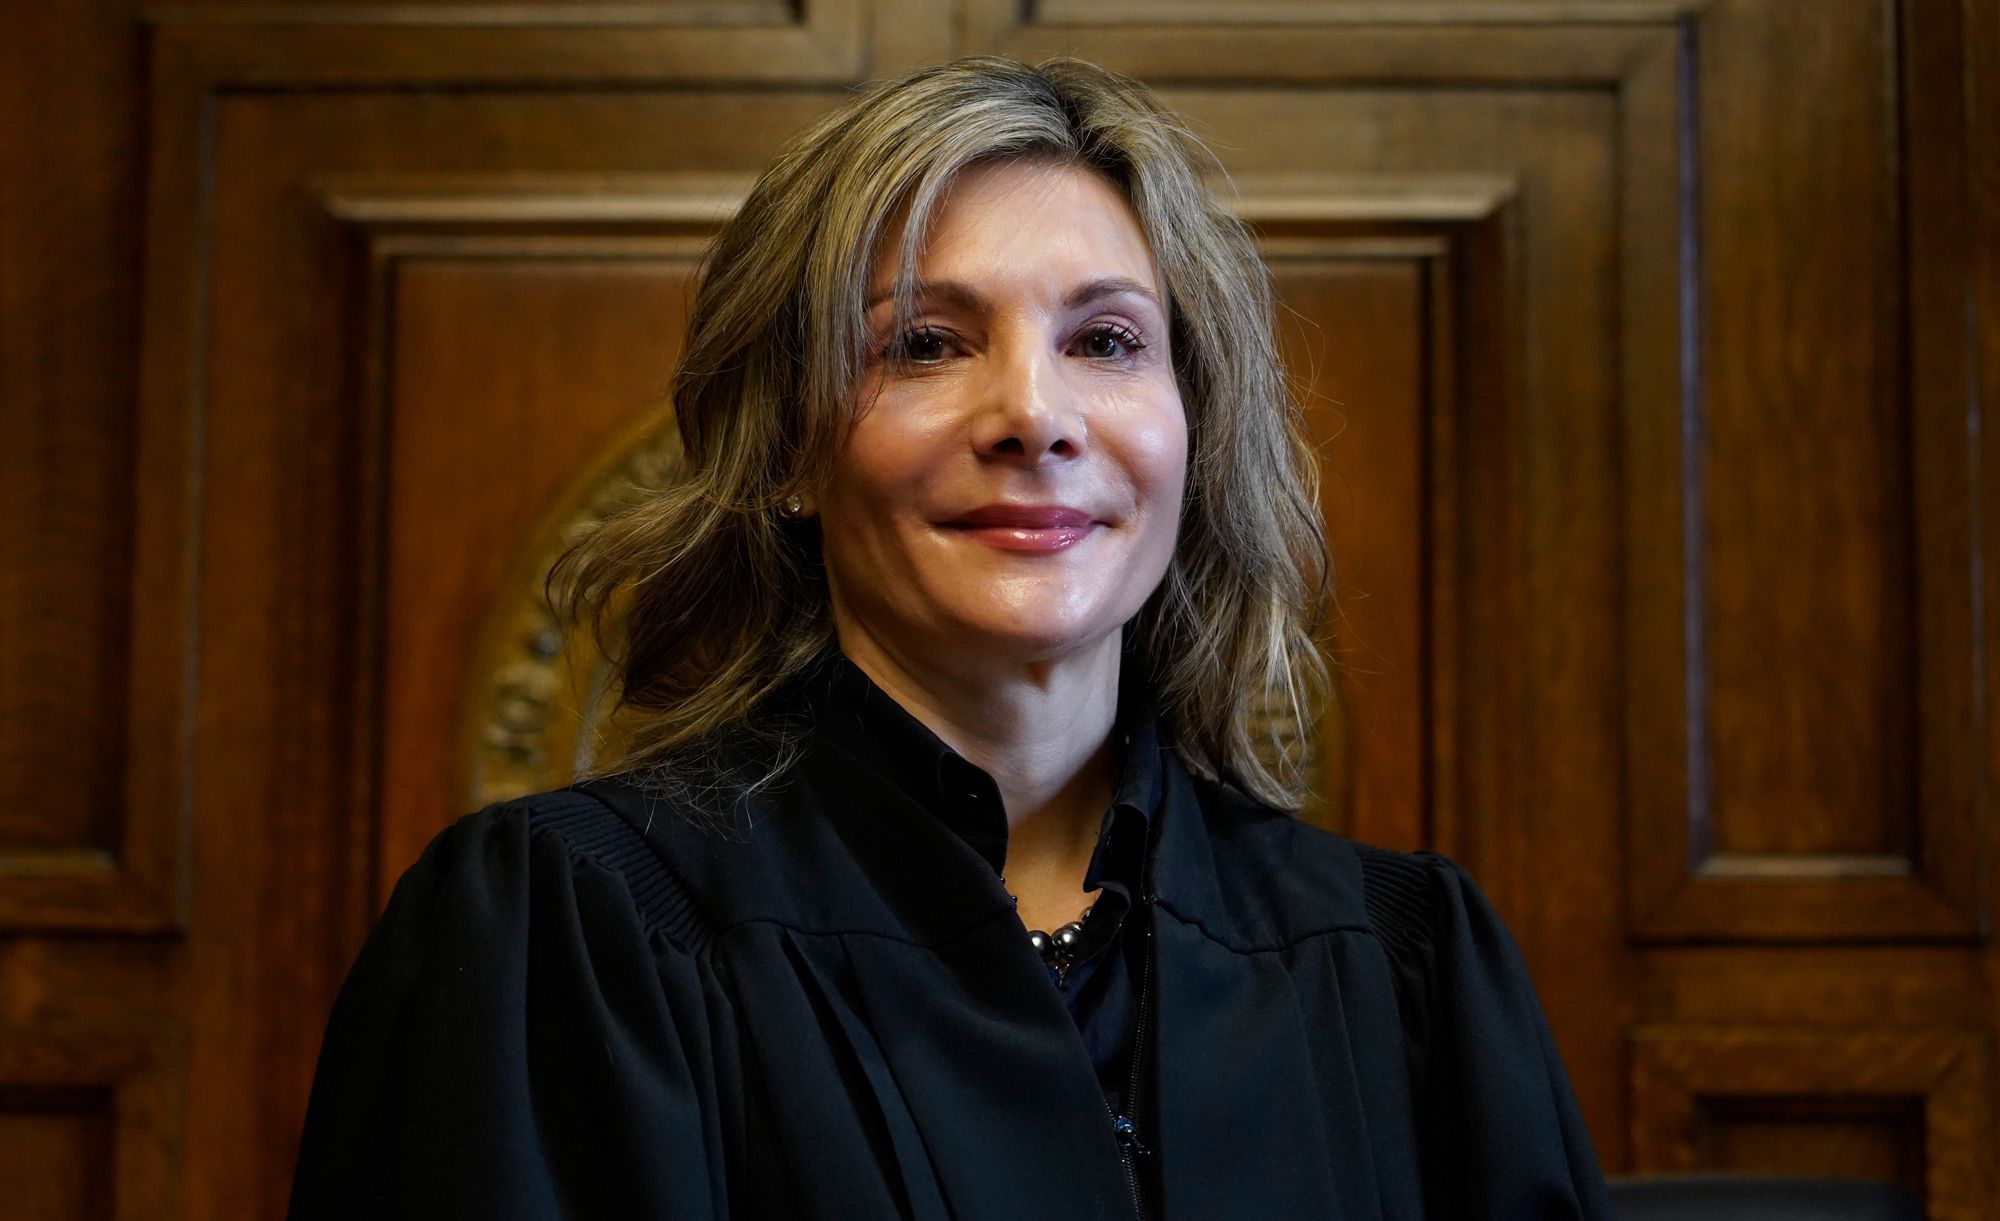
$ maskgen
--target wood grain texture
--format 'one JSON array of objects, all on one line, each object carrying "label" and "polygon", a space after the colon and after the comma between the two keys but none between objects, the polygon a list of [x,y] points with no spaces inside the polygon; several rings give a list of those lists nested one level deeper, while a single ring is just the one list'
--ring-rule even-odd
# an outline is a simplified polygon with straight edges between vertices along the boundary
[{"label": "wood grain texture", "polygon": [[57,1023],[0,1026],[0,1136],[0,1172],[6,1175],[8,1216],[149,1221],[178,1215],[177,1181],[180,1170],[180,1034],[170,1025],[141,1026],[129,1020],[113,1024]]},{"label": "wood grain texture", "polygon": [[[1765,1163],[1718,1165],[1717,1158],[1730,1152],[1728,1137],[1715,1141],[1715,1130],[1752,1115],[1789,1115],[1794,1130],[1783,1137],[1783,1155],[1796,1165],[1801,1159],[1796,1126],[1810,1115],[1842,1135],[1819,1143],[1819,1148],[1849,1143],[1883,1149],[1883,1142],[1856,1131],[1856,1120],[1879,1127],[1901,1105],[1912,1109],[1910,1124],[1889,1121],[1899,1140],[1921,1140],[1922,1160],[1917,1182],[1932,1217],[1947,1221],[1991,1217],[1993,1206],[1991,1127],[1991,1037],[1984,1031],[1878,1029],[1818,1030],[1640,1027],[1632,1035],[1633,1124],[1630,1132],[1632,1164],[1636,1172],[1689,1172],[1707,1169],[1760,1170],[1785,1169]],[[1750,1149],[1770,1145],[1752,1135]]]},{"label": "wood grain texture", "polygon": [[[123,726],[121,635],[129,596],[122,563],[130,548],[131,455],[126,430],[134,382],[139,204],[143,187],[135,92],[93,87],[90,82],[119,71],[136,51],[137,35],[121,25],[43,9],[12,14],[12,32],[0,57],[0,101],[10,117],[0,148],[10,172],[0,176],[0,266],[0,396],[7,434],[0,448],[0,510],[9,526],[0,535],[0,660],[0,853],[20,859],[39,852],[107,848],[115,841]],[[64,125],[19,122],[31,102],[71,116]],[[79,768],[88,753],[104,766]],[[36,165],[63,169],[57,173],[27,172]]]},{"label": "wood grain texture", "polygon": [[406,262],[393,291],[395,369],[387,402],[396,422],[390,454],[385,673],[377,897],[386,898],[388,886],[442,824],[466,810],[467,776],[461,735],[448,732],[471,719],[463,701],[475,682],[473,644],[508,592],[500,585],[524,540],[572,470],[587,464],[636,415],[657,403],[678,347],[695,251],[677,258],[631,255],[609,266],[551,251],[529,256],[501,248],[481,258],[437,257]]},{"label": "wood grain texture", "polygon": [[[1975,512],[1977,415],[1967,415],[1964,327],[1941,321],[1969,291],[1963,270],[1943,249],[1944,231],[1962,232],[1968,201],[1962,160],[1960,66],[1945,6],[1913,6],[1901,28],[1881,25],[1879,7],[1728,4],[1690,28],[1683,180],[1693,200],[1682,293],[1702,306],[1689,316],[1679,409],[1645,419],[1628,452],[1628,506],[1639,537],[1626,555],[1633,600],[1633,803],[1638,821],[1630,894],[1634,932],[1655,939],[1887,940],[1984,936],[1991,840],[1978,783],[1982,721]],[[1816,92],[1812,130],[1794,133],[1783,103],[1805,79],[1853,84],[1833,101]],[[1785,74],[1769,73],[1753,47],[1793,48]]]},{"label": "wood grain texture", "polygon": [[1410,849],[1430,845],[1466,822],[1455,806],[1460,694],[1467,684],[1457,640],[1479,602],[1466,603],[1460,532],[1472,519],[1458,465],[1461,445],[1486,445],[1479,421],[1467,419],[1460,388],[1492,381],[1500,370],[1471,363],[1502,348],[1491,303],[1499,289],[1498,233],[1516,184],[1505,175],[1245,173],[1235,176],[1235,210],[1254,223],[1280,299],[1282,350],[1321,464],[1321,506],[1335,560],[1334,603],[1320,633],[1337,678],[1337,695],[1314,735],[1318,792],[1301,814],[1357,838]]},{"label": "wood grain texture", "polygon": [[[168,727],[142,722],[133,709],[127,628],[134,610],[154,598],[173,605],[180,586],[135,581],[133,507],[147,496],[133,477],[132,400],[138,375],[139,204],[142,197],[140,99],[136,92],[91,85],[118,75],[140,52],[137,31],[103,16],[48,11],[23,15],[0,64],[7,114],[0,210],[8,219],[0,244],[0,395],[7,437],[0,447],[0,504],[8,525],[0,536],[0,780],[0,928],[169,929],[179,922],[181,810],[172,785],[143,788],[145,802],[132,801],[131,777],[146,772],[147,733]],[[29,121],[46,106],[69,116],[65,126]]]},{"label": "wood grain texture", "polygon": [[[1912,738],[1909,456],[1896,364],[1895,198],[1876,185],[1898,169],[1888,119],[1895,85],[1872,0],[1840,0],[1815,7],[1726,5],[1702,24],[1700,50],[1705,71],[1699,109],[1707,291],[1700,470],[1702,582],[1693,596],[1705,623],[1712,853],[1907,856],[1911,850],[1911,796],[1890,787],[1892,778],[1913,775]],[[1854,84],[1817,102],[1815,123],[1801,130],[1789,115],[1794,74]],[[1788,72],[1772,73],[1759,48],[1789,47]],[[1760,165],[1750,151],[1783,143],[1787,154],[1777,166]],[[1765,344],[1730,343],[1731,334],[1768,334]]]},{"label": "wood grain texture", "polygon": [[1147,20],[1137,13],[1124,20],[1067,23],[1021,19],[1021,7],[1007,0],[966,0],[959,50],[990,50],[1029,61],[1051,54],[1077,53],[1154,83],[1212,82],[1309,86],[1421,84],[1438,87],[1469,84],[1601,87],[1616,83],[1666,28],[1656,24],[1508,22],[1494,24],[1384,21],[1382,11],[1353,10],[1354,21],[1300,23],[1229,21],[1195,24]]},{"label": "wood grain texture", "polygon": [[1165,25],[1228,25],[1449,26],[1456,27],[1669,22],[1700,10],[1706,0],[1033,0],[1020,6],[1024,24],[1069,25],[1138,22]]},{"label": "wood grain texture", "polygon": [[1924,1114],[1920,1102],[1891,1096],[1880,1100],[1729,1100],[1712,1102],[1705,1108],[1704,1163],[1710,1170],[1900,1183],[1918,1199],[1925,1197]]},{"label": "wood grain texture", "polygon": [[1319,724],[1316,752],[1321,792],[1315,819],[1359,838],[1414,846],[1428,841],[1424,825],[1431,798],[1423,779],[1428,748],[1426,631],[1434,621],[1422,579],[1423,552],[1395,542],[1422,535],[1427,506],[1429,439],[1438,406],[1417,398],[1429,360],[1429,258],[1419,253],[1371,262],[1342,254],[1336,242],[1316,256],[1303,250],[1270,259],[1286,318],[1287,354],[1322,461],[1321,509],[1337,556],[1336,609],[1321,629],[1337,678],[1338,699]]},{"label": "wood grain texture", "polygon": [[[530,7],[516,10],[489,8],[467,20],[453,19],[449,7],[362,8],[350,17],[338,17],[338,6],[320,4],[234,15],[226,6],[144,8],[156,54],[188,58],[212,83],[290,89],[353,87],[393,88],[424,84],[517,88],[538,85],[763,81],[836,83],[853,80],[861,65],[866,0],[814,0],[804,22],[702,24],[665,20],[550,20]],[[661,8],[647,17],[671,17],[672,9]]]}]

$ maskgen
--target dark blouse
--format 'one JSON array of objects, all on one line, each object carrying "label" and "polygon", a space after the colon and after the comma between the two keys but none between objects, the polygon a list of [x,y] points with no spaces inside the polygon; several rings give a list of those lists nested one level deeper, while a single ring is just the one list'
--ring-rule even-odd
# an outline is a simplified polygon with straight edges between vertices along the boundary
[{"label": "dark blouse", "polygon": [[[1121,775],[1079,890],[1079,912],[1084,894],[1097,891],[1073,965],[1055,977],[1056,990],[1076,1023],[1112,1114],[1123,1114],[1130,1083],[1135,981],[1141,977],[1143,942],[1126,919],[1147,877],[1149,828],[1160,798],[1161,772],[1155,711],[1144,685],[1129,680],[1136,668],[1125,666],[1114,733],[1121,761]],[[798,703],[809,707],[817,733],[869,772],[924,806],[977,851],[1003,883],[1009,827],[995,782],[884,693],[856,666],[837,653],[793,689]]]},{"label": "dark blouse", "polygon": [[334,1005],[313,1089],[291,1205],[292,1217],[889,1218],[1457,1218],[1502,1221],[1611,1217],[1595,1159],[1516,947],[1469,878],[1446,858],[1355,845],[1188,773],[1170,749],[1143,692],[1121,693],[1122,780],[1090,871],[1112,900],[1092,912],[1094,958],[1058,989],[1031,946],[1002,881],[1006,828],[990,778],[958,756],[837,657],[779,698],[811,727],[786,782],[747,800],[745,828],[719,833],[619,776],[492,806],[443,831],[403,877]]}]

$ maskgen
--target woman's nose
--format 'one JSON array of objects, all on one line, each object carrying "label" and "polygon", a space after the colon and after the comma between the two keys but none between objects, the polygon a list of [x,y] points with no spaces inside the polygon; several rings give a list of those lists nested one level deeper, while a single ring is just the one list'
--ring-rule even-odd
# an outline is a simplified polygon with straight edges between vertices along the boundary
[{"label": "woman's nose", "polygon": [[1032,467],[1079,458],[1086,448],[1086,424],[1060,366],[1060,356],[1033,344],[1016,346],[1009,352],[995,354],[972,439],[980,455],[1011,460]]}]

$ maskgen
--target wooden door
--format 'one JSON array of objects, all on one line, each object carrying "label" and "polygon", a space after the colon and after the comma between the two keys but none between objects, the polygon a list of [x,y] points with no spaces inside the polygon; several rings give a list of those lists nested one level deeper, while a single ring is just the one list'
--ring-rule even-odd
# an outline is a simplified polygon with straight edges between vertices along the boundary
[{"label": "wooden door", "polygon": [[1151,82],[1220,152],[1276,274],[1287,352],[1323,454],[1342,609],[1328,627],[1342,689],[1313,732],[1322,785],[1306,816],[1375,843],[1443,848],[1472,869],[1522,942],[1606,1165],[1617,1173],[1724,1167],[1902,1180],[1941,1218],[1994,1218],[1992,852],[1998,431],[1980,417],[2000,389],[2000,15],[1985,0],[1297,0],[1258,4],[1124,0],[714,0],[605,6],[226,2],[144,10],[109,1],[10,13],[0,299],[4,596],[0,602],[0,1179],[24,1217],[231,1217],[280,1213],[326,1007],[389,885],[436,829],[495,796],[561,782],[594,690],[535,608],[534,582],[567,529],[614,504],[631,465],[673,460],[660,412],[701,245],[779,143],[857,82],[963,52],[1078,53]]}]

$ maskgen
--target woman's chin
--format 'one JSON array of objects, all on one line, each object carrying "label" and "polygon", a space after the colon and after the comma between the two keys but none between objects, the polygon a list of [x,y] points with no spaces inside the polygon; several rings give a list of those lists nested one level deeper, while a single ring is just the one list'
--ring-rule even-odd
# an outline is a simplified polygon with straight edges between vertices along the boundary
[{"label": "woman's chin", "polygon": [[950,621],[942,634],[956,647],[993,658],[1040,661],[1087,652],[1109,638],[1117,638],[1123,623],[1096,616],[1080,619],[1043,615],[1007,616],[990,611]]}]

